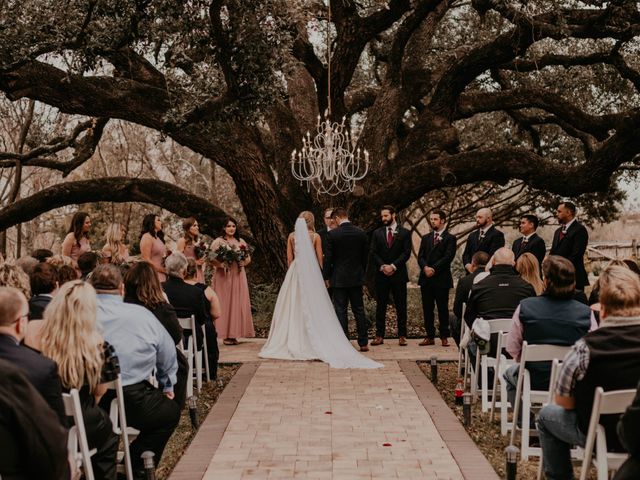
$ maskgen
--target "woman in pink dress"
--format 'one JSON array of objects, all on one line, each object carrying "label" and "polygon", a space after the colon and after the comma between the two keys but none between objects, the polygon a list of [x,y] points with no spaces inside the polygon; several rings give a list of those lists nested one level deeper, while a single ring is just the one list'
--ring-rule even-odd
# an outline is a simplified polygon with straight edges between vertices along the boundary
[{"label": "woman in pink dress", "polygon": [[62,243],[62,255],[69,257],[73,260],[74,267],[77,267],[77,259],[84,253],[91,250],[90,242],[88,233],[91,227],[91,220],[88,213],[80,211],[74,214],[68,233]]},{"label": "woman in pink dress", "polygon": [[[248,285],[245,268],[252,261],[249,255],[243,261],[228,264],[217,261],[212,261],[216,268],[213,280],[213,288],[219,298],[221,306],[221,315],[215,322],[217,332],[225,345],[238,345],[237,338],[255,337],[255,333],[252,318]],[[223,223],[223,234],[212,242],[211,249],[215,252],[222,244],[234,249],[248,248],[246,242],[239,237],[236,220],[228,216]]]},{"label": "woman in pink dress", "polygon": [[188,258],[192,258],[196,261],[197,269],[197,273],[196,278],[198,283],[204,283],[204,277],[203,266],[205,259],[196,255],[196,245],[199,245],[199,225],[195,218],[189,217],[183,221],[184,236],[178,240],[176,246],[176,250],[184,254]]},{"label": "woman in pink dress", "polygon": [[150,263],[156,272],[161,283],[166,280],[166,272],[164,266],[164,259],[168,253],[163,239],[162,228],[162,223],[159,217],[154,214],[146,214],[143,220],[142,229],[142,234],[140,242],[140,250],[142,259]]}]

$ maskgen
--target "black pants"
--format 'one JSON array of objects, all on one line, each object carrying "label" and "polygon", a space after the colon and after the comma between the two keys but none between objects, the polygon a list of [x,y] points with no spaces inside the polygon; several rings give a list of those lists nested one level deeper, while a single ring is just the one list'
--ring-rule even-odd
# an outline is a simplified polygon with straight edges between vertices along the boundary
[{"label": "black pants", "polygon": [[348,318],[347,311],[349,302],[356,321],[358,339],[358,345],[363,346],[368,344],[368,322],[366,318],[364,310],[363,291],[362,286],[356,286],[343,288],[333,287],[333,299],[334,307],[337,316],[345,333],[348,338]]},{"label": "black pants", "polygon": [[376,336],[384,338],[386,329],[386,312],[389,301],[389,296],[392,295],[397,315],[398,337],[407,337],[407,286],[406,282],[393,281],[391,278],[377,273],[376,278],[376,294],[377,298],[376,315]]},{"label": "black pants", "polygon": [[425,329],[426,333],[426,337],[431,339],[435,338],[435,322],[434,307],[437,306],[439,323],[439,334],[440,338],[447,338],[450,336],[449,325],[449,313],[448,306],[449,288],[435,287],[428,285],[421,285],[421,291]]},{"label": "black pants", "polygon": [[209,367],[210,376],[212,380],[217,379],[217,373],[219,358],[219,349],[217,339],[217,333],[213,321],[207,321],[205,324],[205,332],[207,343],[207,348]]},{"label": "black pants", "polygon": [[[124,400],[127,425],[139,429],[140,435],[130,444],[130,449],[134,474],[144,469],[141,454],[146,451],[150,451],[155,454],[154,459],[155,464],[159,465],[165,446],[180,420],[180,410],[176,402],[167,398],[160,389],[153,387],[147,380],[139,383],[124,387]],[[109,393],[113,399],[113,392],[109,390],[101,402],[101,406],[110,405]]]},{"label": "black pants", "polygon": [[188,368],[188,361],[185,355],[180,350],[176,349],[176,354],[178,366],[178,370],[176,376],[176,383],[174,386],[174,400],[177,404],[180,410],[180,411],[184,408],[186,400],[186,395],[189,369]]},{"label": "black pants", "polygon": [[113,427],[107,412],[95,404],[93,397],[89,395],[81,397],[82,411],[89,448],[98,450],[91,458],[91,462],[93,469],[95,480],[115,480],[117,475],[116,469],[117,455],[119,440],[119,436],[113,432]]}]

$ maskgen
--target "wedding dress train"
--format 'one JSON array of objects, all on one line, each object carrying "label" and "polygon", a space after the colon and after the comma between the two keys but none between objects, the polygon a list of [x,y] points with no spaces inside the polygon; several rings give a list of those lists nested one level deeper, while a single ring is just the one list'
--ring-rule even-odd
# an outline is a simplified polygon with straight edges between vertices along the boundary
[{"label": "wedding dress train", "polygon": [[333,368],[379,368],[384,366],[358,353],[344,334],[325,286],[315,253],[310,239],[305,220],[300,218],[296,221],[295,232],[295,257],[288,270],[278,296],[267,341],[258,355],[263,358],[291,360],[307,360],[318,359],[329,364]]}]

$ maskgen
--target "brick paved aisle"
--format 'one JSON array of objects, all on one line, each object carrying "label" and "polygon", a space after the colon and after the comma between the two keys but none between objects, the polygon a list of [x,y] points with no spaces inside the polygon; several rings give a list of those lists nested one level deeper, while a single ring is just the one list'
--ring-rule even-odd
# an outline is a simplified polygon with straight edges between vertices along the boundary
[{"label": "brick paved aisle", "polygon": [[270,361],[261,363],[243,395],[205,474],[204,479],[284,478],[335,479],[381,478],[462,479],[461,471],[409,381],[396,361],[386,361],[384,370],[347,370],[329,369],[327,365],[319,362],[284,362]]}]

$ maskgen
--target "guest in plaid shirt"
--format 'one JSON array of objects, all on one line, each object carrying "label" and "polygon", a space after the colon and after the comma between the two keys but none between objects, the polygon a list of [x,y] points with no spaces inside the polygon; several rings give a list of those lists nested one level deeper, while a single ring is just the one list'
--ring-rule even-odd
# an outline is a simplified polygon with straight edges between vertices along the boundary
[{"label": "guest in plaid shirt", "polygon": [[[564,359],[555,388],[555,404],[546,405],[540,412],[538,419],[538,427],[543,454],[543,466],[547,480],[573,480],[574,476],[570,456],[571,445],[584,446],[596,387],[601,386],[605,391],[635,388],[640,378],[640,280],[637,275],[625,268],[614,265],[602,273],[599,280],[601,291],[601,326],[576,342]],[[602,416],[600,422],[605,428],[609,451],[623,451],[615,430],[617,416]]]}]

